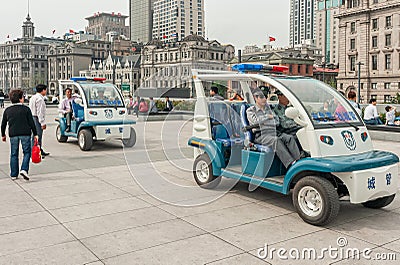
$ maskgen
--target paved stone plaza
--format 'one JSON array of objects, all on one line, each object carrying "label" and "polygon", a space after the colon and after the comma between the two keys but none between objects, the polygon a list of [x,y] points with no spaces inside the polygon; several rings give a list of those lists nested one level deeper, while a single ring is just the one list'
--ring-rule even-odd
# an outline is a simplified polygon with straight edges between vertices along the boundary
[{"label": "paved stone plaza", "polygon": [[[52,154],[40,164],[31,166],[29,183],[19,179],[14,182],[9,179],[9,143],[0,143],[0,264],[198,264],[397,264],[400,259],[400,192],[392,205],[380,210],[373,210],[343,202],[337,219],[327,227],[316,227],[304,223],[295,212],[290,197],[262,189],[249,193],[247,185],[239,183],[224,195],[223,188],[230,184],[225,179],[216,191],[205,191],[197,187],[190,172],[193,150],[187,146],[187,140],[191,134],[191,123],[180,121],[138,123],[136,127],[138,138],[137,146],[125,150],[119,141],[96,143],[90,152],[82,152],[74,139],[60,145],[55,138],[55,108],[48,108],[49,125],[44,137],[44,149]],[[319,253],[322,248],[338,248],[340,238],[343,249],[351,248],[370,256],[393,253],[397,261],[387,261],[367,260],[361,256],[359,260],[336,258],[325,253],[323,260],[298,259],[282,260],[277,255],[263,259],[258,258],[259,249],[268,244],[268,249],[315,248]],[[374,141],[376,149],[392,151],[400,155],[400,143]],[[163,177],[166,182],[144,181],[154,179],[153,172]],[[365,248],[373,249],[370,254]],[[140,185],[145,185],[146,192]],[[176,184],[174,189],[170,183]]]}]

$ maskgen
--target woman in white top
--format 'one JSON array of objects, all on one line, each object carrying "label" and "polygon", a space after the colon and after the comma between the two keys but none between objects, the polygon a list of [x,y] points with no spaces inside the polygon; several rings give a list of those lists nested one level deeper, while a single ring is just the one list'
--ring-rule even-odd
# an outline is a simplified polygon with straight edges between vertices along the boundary
[{"label": "woman in white top", "polygon": [[385,125],[391,126],[395,126],[394,119],[395,121],[395,112],[396,108],[392,106],[387,106],[385,107],[386,113],[386,121]]}]

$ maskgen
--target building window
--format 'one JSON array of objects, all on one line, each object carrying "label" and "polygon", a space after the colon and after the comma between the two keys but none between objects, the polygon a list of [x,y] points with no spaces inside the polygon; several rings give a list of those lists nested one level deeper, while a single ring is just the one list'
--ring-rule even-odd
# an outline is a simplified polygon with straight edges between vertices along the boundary
[{"label": "building window", "polygon": [[356,23],[355,22],[351,22],[350,26],[351,32],[351,33],[355,33],[356,31]]},{"label": "building window", "polygon": [[372,36],[372,48],[377,48],[378,46],[378,37],[376,36]]},{"label": "building window", "polygon": [[376,55],[372,55],[372,70],[377,70],[378,68],[378,56]]},{"label": "building window", "polygon": [[355,45],[356,47],[356,43],[355,39],[351,39],[350,42],[350,50],[355,50],[356,49]]},{"label": "building window", "polygon": [[385,68],[386,70],[391,69],[391,56],[390,54],[386,54],[385,57]]},{"label": "building window", "polygon": [[387,27],[392,27],[392,17],[391,16],[387,16],[385,22],[386,22],[385,25]]},{"label": "building window", "polygon": [[385,46],[391,46],[391,34],[387,34],[386,36],[385,34]]},{"label": "building window", "polygon": [[371,99],[375,99],[376,100],[377,99],[377,95],[375,94],[376,95],[371,95]]},{"label": "building window", "polygon": [[377,88],[377,83],[372,83],[371,85],[371,89],[376,90]]},{"label": "building window", "polygon": [[384,83],[384,89],[390,89],[390,83]]},{"label": "building window", "polygon": [[377,30],[378,28],[378,18],[374,18],[376,19],[372,19],[372,28],[373,30]]},{"label": "building window", "polygon": [[350,56],[350,71],[355,71],[356,60],[356,56]]},{"label": "building window", "polygon": [[384,101],[385,103],[389,103],[391,100],[391,95],[384,95]]}]

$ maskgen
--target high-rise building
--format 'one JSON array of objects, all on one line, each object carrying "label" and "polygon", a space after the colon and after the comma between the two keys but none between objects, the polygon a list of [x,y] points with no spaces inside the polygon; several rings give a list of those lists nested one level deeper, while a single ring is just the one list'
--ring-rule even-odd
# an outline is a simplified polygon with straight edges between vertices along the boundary
[{"label": "high-rise building", "polygon": [[333,16],[339,14],[339,7],[341,4],[342,0],[318,0],[317,6],[316,17],[316,46],[321,49],[323,54],[323,58],[322,62],[326,65],[331,64],[337,65],[339,60],[338,54],[339,52],[339,20]]},{"label": "high-rise building", "polygon": [[123,35],[129,39],[129,26],[126,26],[125,23],[127,16],[121,15],[120,13],[116,13],[112,12],[113,13],[96,13],[92,16],[86,18],[88,21],[88,25],[86,28],[86,32],[95,36],[99,40],[107,40],[107,33],[114,32],[117,36]]},{"label": "high-rise building", "polygon": [[153,4],[156,0],[130,0],[130,20],[131,40],[137,42],[141,43],[145,43],[149,42],[152,38],[153,9]]},{"label": "high-rise building", "polygon": [[366,104],[372,98],[376,98],[378,102],[390,102],[392,98],[396,96],[400,88],[400,38],[400,1],[396,0],[346,0],[340,9],[340,13],[336,16],[339,20],[339,66],[338,89],[346,93],[350,90],[354,90],[359,91],[361,102]]},{"label": "high-rise building", "polygon": [[315,40],[315,13],[317,5],[317,0],[291,0],[290,9],[290,45],[294,46],[298,44],[314,44]]},{"label": "high-rise building", "polygon": [[154,4],[153,23],[153,38],[169,42],[178,41],[184,39],[185,37],[193,34],[204,37],[204,0],[156,0]]}]

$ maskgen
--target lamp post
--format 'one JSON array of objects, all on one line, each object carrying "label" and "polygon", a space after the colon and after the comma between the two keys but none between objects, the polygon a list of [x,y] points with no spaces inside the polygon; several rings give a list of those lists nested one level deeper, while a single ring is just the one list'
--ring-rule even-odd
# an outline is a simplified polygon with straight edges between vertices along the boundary
[{"label": "lamp post", "polygon": [[5,80],[5,93],[8,94],[9,94],[10,87],[8,82],[9,76],[9,71],[10,57],[10,53],[8,49],[7,48],[6,55],[6,63]]},{"label": "lamp post", "polygon": [[364,63],[360,62],[357,63],[358,67],[358,91],[357,95],[358,93],[357,103],[360,104],[361,92],[361,84],[360,75],[361,65],[364,65]]}]

